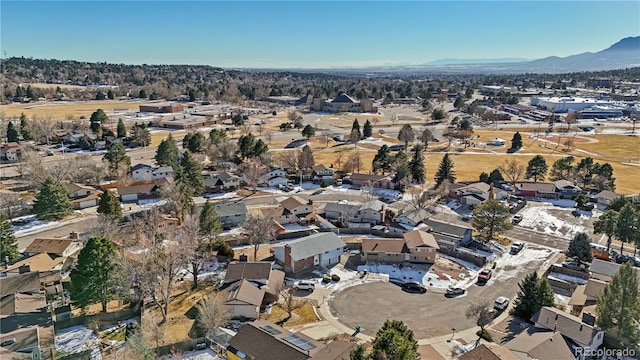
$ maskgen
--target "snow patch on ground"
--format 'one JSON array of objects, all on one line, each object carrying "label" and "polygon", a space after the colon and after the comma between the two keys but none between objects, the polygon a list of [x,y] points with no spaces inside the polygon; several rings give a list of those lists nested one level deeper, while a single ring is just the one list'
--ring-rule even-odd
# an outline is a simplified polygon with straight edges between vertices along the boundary
[{"label": "snow patch on ground", "polygon": [[587,280],[580,278],[559,273],[554,272],[550,272],[547,277],[551,279],[560,280],[568,282],[574,284],[582,285],[586,285],[587,284]]},{"label": "snow patch on ground", "polygon": [[544,204],[541,206],[534,206],[526,208],[520,213],[522,216],[522,220],[518,225],[522,227],[529,228],[549,234],[561,237],[566,237],[579,232],[587,232],[587,229],[581,225],[569,223],[555,216],[548,211],[555,206],[551,204]]},{"label": "snow patch on ground", "polygon": [[[18,237],[25,234],[25,233],[34,231],[39,230],[43,230],[47,228],[56,226],[59,224],[57,221],[53,221],[37,220],[34,214],[33,218],[34,220],[22,225],[12,225],[11,227],[14,233],[14,235]],[[14,221],[18,218],[14,219]]]},{"label": "snow patch on ground", "polygon": [[162,359],[169,360],[219,360],[223,359],[216,354],[213,350],[209,349],[193,351],[183,353],[177,357],[170,355]]},{"label": "snow patch on ground", "polygon": [[489,282],[489,284],[494,281],[506,281],[517,276],[518,273],[526,269],[526,265],[532,262],[539,261],[550,258],[555,253],[553,250],[545,248],[532,248],[526,247],[516,255],[513,255],[506,253],[496,260],[496,269],[494,269],[492,278]]},{"label": "snow patch on ground", "polygon": [[55,338],[55,346],[57,350],[67,354],[75,354],[91,348],[91,359],[101,359],[100,344],[99,338],[95,335],[93,331],[83,326],[75,326],[60,330]]},{"label": "snow patch on ground", "polygon": [[225,199],[234,198],[238,197],[238,196],[236,192],[227,192],[225,193],[208,193],[203,195],[204,200],[205,199]]}]

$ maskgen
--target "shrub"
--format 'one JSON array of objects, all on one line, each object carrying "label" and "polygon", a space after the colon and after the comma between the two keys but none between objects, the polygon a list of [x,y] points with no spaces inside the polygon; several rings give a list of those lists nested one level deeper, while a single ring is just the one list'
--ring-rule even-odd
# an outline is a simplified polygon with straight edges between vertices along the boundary
[{"label": "shrub", "polygon": [[324,188],[328,187],[328,184],[326,180],[322,180],[320,184],[321,189],[322,188]]},{"label": "shrub", "polygon": [[322,283],[326,284],[330,282],[331,280],[331,278],[327,276],[325,276],[324,278],[323,276]]},{"label": "shrub", "polygon": [[278,113],[274,110],[272,113],[273,116],[276,116],[277,114]]},{"label": "shrub", "polygon": [[476,333],[479,337],[487,341],[491,342],[492,340],[491,334],[486,330],[478,330]]},{"label": "shrub", "polygon": [[338,275],[334,274],[331,275],[331,280],[335,282],[339,282],[340,281],[340,277]]}]

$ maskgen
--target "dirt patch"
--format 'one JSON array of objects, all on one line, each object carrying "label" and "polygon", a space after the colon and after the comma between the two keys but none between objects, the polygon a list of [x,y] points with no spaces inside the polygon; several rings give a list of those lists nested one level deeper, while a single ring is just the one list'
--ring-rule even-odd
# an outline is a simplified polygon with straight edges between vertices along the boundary
[{"label": "dirt patch", "polygon": [[437,257],[436,262],[428,271],[437,275],[439,279],[444,280],[448,280],[450,276],[450,278],[457,279],[461,279],[468,275],[466,268],[456,263],[445,258]]},{"label": "dirt patch", "polygon": [[539,140],[546,141],[553,143],[565,144],[568,140],[572,140],[574,144],[579,144],[596,143],[599,141],[596,139],[588,138],[580,136],[562,135],[553,135],[551,136],[544,136],[539,138]]}]

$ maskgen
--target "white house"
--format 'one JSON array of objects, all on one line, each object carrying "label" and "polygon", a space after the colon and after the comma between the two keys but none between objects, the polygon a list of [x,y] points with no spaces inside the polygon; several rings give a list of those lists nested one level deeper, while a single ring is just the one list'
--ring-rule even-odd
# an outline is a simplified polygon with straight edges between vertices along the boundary
[{"label": "white house", "polygon": [[266,184],[270,187],[276,187],[280,185],[287,185],[286,171],[281,167],[271,167],[269,172],[263,176],[262,184]]},{"label": "white house", "polygon": [[173,175],[173,168],[170,166],[163,166],[155,168],[149,165],[143,164],[137,164],[131,167],[132,181],[145,181],[156,180],[168,177]]},{"label": "white house", "polygon": [[327,267],[338,264],[340,259],[340,255],[344,253],[344,249],[346,245],[335,233],[329,232],[325,232],[315,234],[289,241],[276,244],[273,246],[275,261],[284,266],[285,271],[289,273],[294,273],[317,266]]},{"label": "white house", "polygon": [[259,315],[262,302],[265,292],[244,279],[237,284],[235,284],[229,293],[227,300],[225,304],[232,318],[240,318],[257,319]]}]

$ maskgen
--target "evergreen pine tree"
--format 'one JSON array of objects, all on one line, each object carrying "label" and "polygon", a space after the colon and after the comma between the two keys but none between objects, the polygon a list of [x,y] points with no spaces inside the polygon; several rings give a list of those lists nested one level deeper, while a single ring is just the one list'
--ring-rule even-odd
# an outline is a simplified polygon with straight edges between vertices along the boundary
[{"label": "evergreen pine tree", "polygon": [[416,146],[413,151],[414,152],[413,157],[409,165],[410,172],[414,183],[419,184],[423,184],[426,179],[426,172],[424,164],[424,160],[422,155],[420,146]]},{"label": "evergreen pine tree", "polygon": [[90,122],[94,122],[103,123],[109,120],[109,119],[105,112],[101,109],[98,109],[92,113],[90,117]]},{"label": "evergreen pine tree", "polygon": [[204,205],[200,213],[199,220],[200,233],[204,236],[213,236],[219,234],[222,230],[222,226],[218,215],[215,209],[214,204],[207,200]]},{"label": "evergreen pine tree", "polygon": [[7,218],[4,212],[0,212],[0,263],[4,263],[6,264],[15,262],[19,258],[18,248],[15,236],[11,226],[11,222]]},{"label": "evergreen pine tree", "polygon": [[170,135],[167,138],[162,140],[158,147],[155,157],[155,160],[158,166],[171,166],[175,170],[178,165],[178,149],[176,144],[170,133]]},{"label": "evergreen pine tree", "polygon": [[127,132],[126,127],[122,119],[121,118],[118,120],[117,129],[117,137],[120,138],[126,138],[127,136]]},{"label": "evergreen pine tree", "polygon": [[30,125],[24,113],[22,113],[20,119],[20,132],[22,136],[22,139],[26,141],[34,139],[31,129]]},{"label": "evergreen pine tree", "polygon": [[315,128],[309,124],[307,124],[302,131],[302,135],[306,137],[308,138],[306,139],[310,139],[310,137],[315,136]]},{"label": "evergreen pine tree", "polygon": [[72,206],[65,188],[62,183],[56,181],[51,178],[47,178],[43,183],[39,193],[37,195],[33,205],[33,209],[39,219],[46,220],[59,220],[72,213]]},{"label": "evergreen pine tree", "polygon": [[131,162],[130,158],[127,154],[123,144],[119,142],[112,142],[108,147],[106,152],[103,158],[109,163],[109,170],[112,175],[117,176],[121,166],[130,166]]},{"label": "evergreen pine tree", "polygon": [[548,170],[548,166],[544,158],[540,155],[536,155],[529,161],[527,166],[526,171],[525,177],[531,179],[531,178],[536,182],[539,180],[544,180],[546,176]]},{"label": "evergreen pine tree", "polygon": [[[611,283],[607,284],[597,301],[596,310],[596,317],[597,325],[606,330],[610,329],[615,330],[615,336],[622,340],[623,346],[635,346],[638,342],[639,336],[640,306],[637,275],[636,270],[631,263],[624,263],[613,277]],[[611,335],[608,331],[606,335]]]},{"label": "evergreen pine tree", "polygon": [[202,175],[202,169],[200,165],[193,155],[189,150],[186,149],[180,162],[180,166],[182,171],[183,181],[187,184],[188,188],[191,192],[191,196],[203,194],[202,193],[204,190],[204,183]]},{"label": "evergreen pine tree", "polygon": [[122,220],[123,216],[122,208],[120,202],[116,196],[109,190],[105,189],[99,197],[97,213],[107,215],[112,217],[118,220]]},{"label": "evergreen pine tree", "polygon": [[352,133],[354,130],[357,131],[358,139],[362,139],[362,132],[361,132],[359,123],[357,119],[357,117],[352,124]]},{"label": "evergreen pine tree", "polygon": [[8,142],[18,142],[19,140],[19,134],[15,127],[15,126],[12,121],[9,121],[7,125],[6,133]]},{"label": "evergreen pine tree", "polygon": [[373,132],[372,125],[368,119],[367,119],[363,127],[363,136],[364,138],[368,138],[372,136],[372,130]]},{"label": "evergreen pine tree", "polygon": [[455,183],[456,178],[455,173],[453,169],[454,163],[450,158],[447,152],[442,159],[440,163],[434,179],[436,183],[436,187],[440,185],[445,180],[449,180],[450,183]]},{"label": "evergreen pine tree", "polygon": [[102,312],[107,312],[107,302],[116,289],[120,279],[120,275],[118,270],[117,253],[114,244],[108,239],[101,237],[93,237],[88,240],[86,245],[79,253],[76,267],[70,272],[71,286],[71,295],[75,305],[81,308],[85,308],[89,305],[96,302],[100,302],[102,306]]},{"label": "evergreen pine tree", "polygon": [[523,144],[522,141],[522,137],[520,133],[518,132],[516,132],[513,136],[511,142],[511,149],[517,150],[518,149],[522,148]]},{"label": "evergreen pine tree", "polygon": [[583,232],[578,232],[572,239],[569,244],[568,248],[566,252],[566,256],[574,259],[580,262],[591,262],[593,258],[591,246],[591,241],[587,234]]},{"label": "evergreen pine tree", "polygon": [[514,311],[516,315],[523,319],[528,321],[542,306],[553,306],[554,302],[554,296],[546,279],[539,279],[537,272],[534,272],[526,276],[521,283],[518,284],[520,290],[514,302],[515,306]]}]

